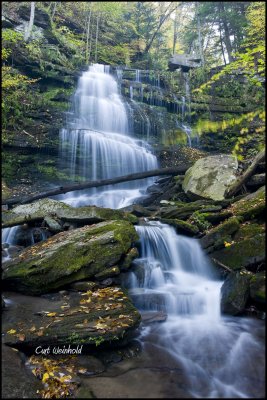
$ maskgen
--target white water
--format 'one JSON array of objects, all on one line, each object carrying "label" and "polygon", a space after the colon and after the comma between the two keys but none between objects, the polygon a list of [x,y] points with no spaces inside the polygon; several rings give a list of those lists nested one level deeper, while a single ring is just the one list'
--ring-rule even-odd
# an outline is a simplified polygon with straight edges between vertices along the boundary
[{"label": "white water", "polygon": [[[146,143],[129,136],[129,131],[127,111],[119,95],[117,82],[109,73],[109,68],[95,63],[79,78],[78,87],[73,98],[73,110],[68,119],[66,128],[61,130],[60,134],[61,158],[69,167],[70,174],[74,180],[78,176],[88,180],[106,179],[138,172],[150,170],[157,168],[157,160]],[[67,203],[77,206],[88,204],[92,204],[114,208],[119,208],[130,204],[137,198],[145,194],[145,188],[154,181],[149,179],[144,181],[131,182],[117,186],[111,190],[107,188],[87,191],[69,193],[59,198]]]},{"label": "white water", "polygon": [[142,344],[150,346],[153,342],[159,352],[163,350],[169,353],[170,359],[174,359],[186,375],[186,386],[190,396],[208,398],[213,397],[220,398],[231,397],[244,398],[257,396],[258,386],[260,394],[264,383],[264,350],[257,337],[256,327],[258,322],[247,318],[229,317],[222,316],[220,312],[220,289],[223,282],[217,279],[208,259],[203,252],[197,240],[177,235],[172,227],[156,222],[151,222],[144,226],[136,226],[137,231],[140,237],[140,246],[141,258],[136,261],[136,267],[132,273],[129,292],[132,296],[135,304],[141,310],[155,310],[167,313],[167,321],[145,330],[141,336]]}]

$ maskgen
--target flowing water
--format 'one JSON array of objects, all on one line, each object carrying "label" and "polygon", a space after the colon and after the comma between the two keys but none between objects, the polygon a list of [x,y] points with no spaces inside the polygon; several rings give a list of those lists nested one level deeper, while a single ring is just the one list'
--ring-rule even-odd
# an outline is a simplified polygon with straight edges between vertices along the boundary
[{"label": "flowing water", "polygon": [[[127,110],[120,97],[116,80],[109,73],[109,67],[97,64],[90,66],[88,71],[84,72],[79,80],[77,89],[74,95],[72,111],[68,115],[66,128],[61,130],[60,137],[61,158],[64,164],[69,166],[69,172],[73,179],[77,176],[87,180],[107,179],[138,172],[150,170],[157,168],[157,160],[146,142],[136,139],[129,134],[129,128]],[[116,189],[112,188],[97,189],[88,191],[74,192],[58,197],[65,202],[75,206],[90,204],[107,207],[118,208],[132,204],[133,200],[145,194],[146,187],[153,182],[153,178],[142,181],[133,182],[117,185]]]},{"label": "flowing water", "polygon": [[141,258],[138,259],[128,282],[129,291],[136,306],[142,311],[159,311],[167,314],[167,321],[150,328],[146,327],[140,338],[145,350],[153,343],[156,352],[167,352],[169,356],[183,371],[186,377],[187,393],[190,397],[213,397],[220,398],[235,397],[239,398],[254,397],[262,397],[264,392],[264,350],[262,346],[262,336],[265,328],[261,322],[247,318],[222,316],[220,312],[220,290],[223,283],[216,275],[207,257],[203,252],[197,240],[176,234],[172,227],[158,222],[149,222],[146,226],[136,226],[140,239],[140,248]]}]

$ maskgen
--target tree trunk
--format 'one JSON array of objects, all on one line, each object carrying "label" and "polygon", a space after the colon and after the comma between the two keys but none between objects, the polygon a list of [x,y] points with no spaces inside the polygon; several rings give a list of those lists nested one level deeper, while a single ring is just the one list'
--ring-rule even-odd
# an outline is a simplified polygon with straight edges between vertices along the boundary
[{"label": "tree trunk", "polygon": [[57,4],[59,3],[55,2],[52,14],[51,19],[51,21],[53,21],[55,13],[57,6]]},{"label": "tree trunk", "polygon": [[87,65],[89,61],[89,44],[90,28],[91,16],[92,10],[92,6],[90,3],[90,9],[88,19],[87,29],[86,36],[86,52],[85,59]]},{"label": "tree trunk", "polygon": [[224,34],[225,32],[224,39],[225,43],[227,52],[228,54],[229,62],[235,61],[234,60],[232,54],[232,45],[231,43],[229,30],[226,17],[225,14],[224,2],[219,2],[219,10],[220,18],[222,25],[224,29]]},{"label": "tree trunk", "polygon": [[201,63],[203,67],[205,63],[203,49],[203,42],[201,32],[200,22],[199,9],[199,5],[197,1],[196,3],[197,21],[198,39],[199,55],[200,53]]},{"label": "tree trunk", "polygon": [[221,29],[221,25],[219,22],[219,27],[220,41],[221,49],[224,61],[225,66],[227,64],[224,51],[223,45],[222,34]]},{"label": "tree trunk", "polygon": [[95,50],[95,63],[97,63],[97,57],[98,43],[99,27],[99,21],[100,17],[101,16],[97,15],[96,26],[96,35]]},{"label": "tree trunk", "polygon": [[229,198],[236,194],[241,188],[249,179],[252,176],[256,169],[259,163],[261,163],[265,158],[265,150],[260,151],[255,158],[252,163],[247,169],[239,178],[228,190],[226,197]]},{"label": "tree trunk", "polygon": [[29,23],[24,36],[24,40],[27,42],[31,34],[33,25],[34,23],[35,6],[35,2],[31,2],[31,6],[30,19]]},{"label": "tree trunk", "polygon": [[81,184],[77,184],[60,187],[44,192],[26,197],[22,198],[11,199],[3,200],[1,204],[9,205],[20,204],[24,204],[32,202],[35,200],[52,196],[73,191],[86,189],[95,187],[99,187],[109,185],[136,180],[143,179],[149,177],[164,175],[179,175],[184,174],[191,165],[184,165],[184,166],[172,168],[159,169],[132,174],[108,179],[93,181],[88,181]]}]

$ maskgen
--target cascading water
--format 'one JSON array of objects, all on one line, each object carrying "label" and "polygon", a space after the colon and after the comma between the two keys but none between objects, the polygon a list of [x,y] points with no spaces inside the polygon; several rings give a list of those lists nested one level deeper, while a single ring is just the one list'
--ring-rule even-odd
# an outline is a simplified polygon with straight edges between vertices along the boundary
[{"label": "cascading water", "polygon": [[223,283],[217,278],[207,257],[203,252],[197,240],[177,235],[172,227],[158,222],[150,222],[146,225],[135,227],[140,237],[140,248],[141,258],[137,260],[128,280],[128,287],[134,302],[141,310],[155,310],[167,313],[167,321],[147,330],[141,334],[144,350],[153,344],[159,352],[168,352],[171,361],[176,363],[178,367],[182,369],[189,397],[215,397],[219,398],[232,397],[262,397],[258,394],[263,392],[264,384],[262,374],[264,367],[264,357],[259,338],[264,327],[256,325],[259,321],[238,317],[228,317],[220,315],[220,289]]},{"label": "cascading water", "polygon": [[[151,152],[148,144],[129,136],[128,119],[126,109],[119,96],[117,82],[109,73],[109,68],[95,63],[80,78],[73,102],[73,111],[69,115],[66,129],[62,129],[60,134],[61,150],[61,159],[70,166],[70,173],[74,180],[76,176],[82,177],[88,180],[106,179],[138,172],[141,172],[157,168],[157,159]],[[114,208],[124,207],[130,204],[144,193],[146,188],[153,180],[147,180],[118,185],[116,190],[94,190],[71,193],[59,198],[64,201],[75,206],[87,204],[92,204]]]}]

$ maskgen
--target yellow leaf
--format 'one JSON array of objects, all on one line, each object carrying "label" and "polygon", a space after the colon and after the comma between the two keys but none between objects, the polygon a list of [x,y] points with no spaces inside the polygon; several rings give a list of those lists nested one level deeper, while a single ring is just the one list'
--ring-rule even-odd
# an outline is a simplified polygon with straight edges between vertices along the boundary
[{"label": "yellow leaf", "polygon": [[52,312],[54,313],[49,313],[45,315],[49,317],[54,317],[56,314],[56,312]]},{"label": "yellow leaf", "polygon": [[9,334],[15,334],[16,332],[16,330],[12,329],[6,332]]},{"label": "yellow leaf", "polygon": [[46,373],[43,375],[42,382],[46,382],[49,378],[49,374],[47,373]]},{"label": "yellow leaf", "polygon": [[36,327],[34,326],[33,326],[28,330],[31,332],[35,332],[36,331]]}]

